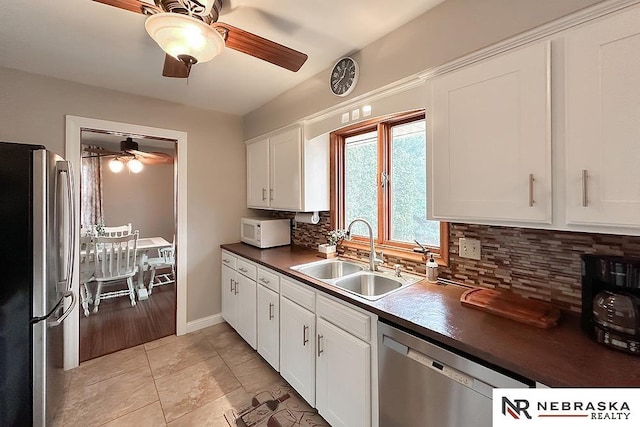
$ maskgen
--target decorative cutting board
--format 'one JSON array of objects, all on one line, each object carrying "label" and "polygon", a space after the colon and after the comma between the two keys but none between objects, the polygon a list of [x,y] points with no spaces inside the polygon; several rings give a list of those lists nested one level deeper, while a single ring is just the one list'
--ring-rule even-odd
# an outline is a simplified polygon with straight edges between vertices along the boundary
[{"label": "decorative cutting board", "polygon": [[519,322],[542,328],[550,328],[557,325],[560,315],[560,309],[543,302],[525,298],[512,293],[491,289],[474,288],[466,291],[461,295],[460,300],[463,306],[470,307],[513,320]]}]

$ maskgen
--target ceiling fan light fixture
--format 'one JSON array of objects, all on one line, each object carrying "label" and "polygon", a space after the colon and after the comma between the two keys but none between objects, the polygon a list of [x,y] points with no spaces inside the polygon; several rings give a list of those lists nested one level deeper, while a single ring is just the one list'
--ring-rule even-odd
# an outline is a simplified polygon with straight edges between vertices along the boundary
[{"label": "ceiling fan light fixture", "polygon": [[143,165],[138,159],[134,158],[127,162],[127,165],[131,173],[139,173],[143,170],[144,166]]},{"label": "ceiling fan light fixture", "polygon": [[124,164],[119,158],[115,158],[111,160],[110,160],[108,164],[110,170],[115,173],[118,173],[123,170],[124,166]]},{"label": "ceiling fan light fixture", "polygon": [[222,35],[212,27],[199,19],[190,16],[168,12],[153,14],[146,19],[145,28],[151,38],[168,54],[178,59],[182,56],[192,57],[199,63],[210,61],[221,52],[225,45]]}]

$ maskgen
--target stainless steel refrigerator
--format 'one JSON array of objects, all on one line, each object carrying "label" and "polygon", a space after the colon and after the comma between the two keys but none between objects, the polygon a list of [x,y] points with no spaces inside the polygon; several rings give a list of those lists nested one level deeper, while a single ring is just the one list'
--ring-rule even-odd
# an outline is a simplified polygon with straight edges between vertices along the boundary
[{"label": "stainless steel refrigerator", "polygon": [[65,390],[63,364],[63,322],[76,305],[76,299],[71,286],[72,271],[74,260],[73,176],[70,163],[41,146],[0,142],[0,309],[0,426],[48,426],[61,408]]}]

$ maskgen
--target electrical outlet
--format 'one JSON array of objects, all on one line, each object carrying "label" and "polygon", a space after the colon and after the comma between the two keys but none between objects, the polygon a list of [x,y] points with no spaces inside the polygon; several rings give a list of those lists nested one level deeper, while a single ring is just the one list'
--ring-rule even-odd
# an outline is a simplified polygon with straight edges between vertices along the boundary
[{"label": "electrical outlet", "polygon": [[460,257],[472,259],[477,260],[481,260],[481,244],[480,240],[476,239],[464,238],[459,238],[459,253]]}]

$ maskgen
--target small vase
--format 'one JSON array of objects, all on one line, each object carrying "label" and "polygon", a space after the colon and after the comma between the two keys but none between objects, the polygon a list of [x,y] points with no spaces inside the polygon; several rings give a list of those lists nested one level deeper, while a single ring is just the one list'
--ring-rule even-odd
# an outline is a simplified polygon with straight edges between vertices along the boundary
[{"label": "small vase", "polygon": [[318,251],[326,258],[335,257],[336,255],[336,245],[322,244],[318,246]]}]

